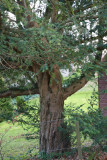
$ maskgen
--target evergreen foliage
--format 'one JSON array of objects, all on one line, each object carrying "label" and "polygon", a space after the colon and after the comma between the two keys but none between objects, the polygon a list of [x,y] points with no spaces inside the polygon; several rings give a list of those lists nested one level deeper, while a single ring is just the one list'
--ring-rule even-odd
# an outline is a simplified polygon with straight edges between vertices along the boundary
[{"label": "evergreen foliage", "polygon": [[[4,99],[0,99],[0,122],[2,122],[7,120],[11,120],[13,115],[13,107],[11,98],[2,98]],[[0,78],[0,88],[2,92],[5,88],[5,85],[3,80],[4,79]]]},{"label": "evergreen foliage", "polygon": [[37,135],[40,129],[40,108],[39,99],[34,99],[33,101],[33,98],[31,102],[30,100],[25,101],[24,98],[20,97],[17,97],[16,100],[16,108],[14,117],[17,122],[22,125],[25,130],[29,130],[33,135],[34,132],[34,134],[36,133]]},{"label": "evergreen foliage", "polygon": [[[52,2],[48,1],[41,1],[37,10],[31,7],[32,11],[28,8],[30,3],[33,6],[36,1],[30,1],[26,0],[26,8],[24,5],[24,0],[20,1],[11,1],[1,0],[0,3],[0,57],[1,65],[0,70],[3,75],[4,71],[6,76],[11,79],[11,83],[19,83],[17,79],[20,74],[25,75],[26,71],[29,72],[31,66],[36,62],[40,67],[39,71],[36,73],[49,71],[53,78],[54,76],[52,72],[53,65],[57,65],[61,68],[72,70],[71,63],[78,69],[81,74],[85,74],[86,76],[93,75],[95,71],[101,72],[103,70],[103,66],[98,61],[101,57],[102,51],[107,48],[106,40],[103,39],[107,36],[106,29],[107,31],[106,7],[106,1],[99,1],[95,0],[93,1],[89,0],[89,1],[84,0],[80,1],[56,1]],[[20,77],[23,79],[22,83],[25,84],[23,76]],[[7,70],[11,72],[11,74],[7,74]],[[8,78],[5,82],[9,83]],[[30,78],[26,77],[27,81]],[[18,73],[15,68],[19,70]],[[44,9],[41,9],[43,5]],[[33,24],[35,21],[35,25]],[[14,76],[14,82],[13,78]],[[28,81],[25,82],[28,83]]]}]

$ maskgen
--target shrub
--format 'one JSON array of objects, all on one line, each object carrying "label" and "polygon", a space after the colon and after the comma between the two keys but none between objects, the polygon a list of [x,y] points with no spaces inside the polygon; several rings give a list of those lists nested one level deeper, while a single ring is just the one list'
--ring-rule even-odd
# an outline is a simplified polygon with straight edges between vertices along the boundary
[{"label": "shrub", "polygon": [[76,141],[75,126],[75,122],[78,121],[79,121],[79,124],[81,136],[82,140],[86,140],[87,138],[91,140],[93,140],[92,141],[94,145],[98,144],[103,148],[105,147],[104,143],[106,143],[107,137],[106,131],[107,118],[105,117],[103,117],[103,115],[100,109],[96,109],[92,107],[89,107],[87,110],[87,112],[85,112],[78,107],[74,109],[75,108],[69,107],[65,109],[65,120],[67,124],[67,130],[68,130],[70,134],[69,134],[71,138],[71,143],[74,147],[76,143]]},{"label": "shrub", "polygon": [[4,99],[0,99],[0,123],[6,120],[11,120],[13,115],[13,107],[12,102],[10,98],[2,98]]},{"label": "shrub", "polygon": [[[11,98],[4,98],[0,99],[0,123],[3,121],[12,119],[13,113],[13,107]],[[5,83],[1,77],[0,79],[0,90],[3,91],[5,90],[5,84],[4,86]]]},{"label": "shrub", "polygon": [[32,134],[36,132],[37,134],[39,131],[40,121],[39,117],[40,107],[38,98],[34,99],[31,100],[33,101],[28,100],[24,100],[24,98],[22,97],[17,97],[16,100],[16,115],[15,115],[17,118],[17,122],[18,122],[22,125],[24,129],[29,130],[30,130]]}]

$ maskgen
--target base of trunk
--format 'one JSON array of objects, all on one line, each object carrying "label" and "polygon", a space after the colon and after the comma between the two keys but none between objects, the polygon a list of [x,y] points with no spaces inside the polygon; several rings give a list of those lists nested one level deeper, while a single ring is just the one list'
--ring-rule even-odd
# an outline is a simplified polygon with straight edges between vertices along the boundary
[{"label": "base of trunk", "polygon": [[[56,113],[50,113],[50,118],[51,116],[50,121],[48,118],[48,121],[46,122],[41,123],[40,132],[40,152],[45,152],[43,153],[49,154],[53,152],[56,153],[61,153],[71,147],[70,146],[69,135],[65,132],[64,119],[60,117],[62,117],[61,112],[60,114]],[[47,116],[49,117],[49,115]]]}]

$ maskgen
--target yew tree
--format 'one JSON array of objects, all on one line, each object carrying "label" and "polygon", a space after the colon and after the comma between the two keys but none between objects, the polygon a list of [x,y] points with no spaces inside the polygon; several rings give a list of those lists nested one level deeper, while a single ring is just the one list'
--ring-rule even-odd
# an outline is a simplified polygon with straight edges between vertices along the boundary
[{"label": "yew tree", "polygon": [[[106,54],[107,43],[107,25],[106,12],[107,8],[106,0],[7,0],[1,0],[0,3],[0,75],[5,83],[5,90],[0,90],[0,98],[13,97],[24,95],[40,94],[40,152],[43,151],[47,153],[54,151],[61,151],[65,148],[69,147],[70,143],[66,141],[62,132],[58,128],[64,125],[64,118],[63,114],[64,110],[64,100],[68,97],[76,92],[83,87],[96,72],[102,72],[105,66],[100,62],[102,54]],[[64,79],[61,72],[67,69],[73,74]]]}]

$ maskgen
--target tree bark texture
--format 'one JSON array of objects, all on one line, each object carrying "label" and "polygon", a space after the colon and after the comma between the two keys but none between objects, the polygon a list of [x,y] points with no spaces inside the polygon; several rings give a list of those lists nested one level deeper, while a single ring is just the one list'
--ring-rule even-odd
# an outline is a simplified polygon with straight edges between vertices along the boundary
[{"label": "tree bark texture", "polygon": [[[101,77],[99,74],[98,82],[99,96],[99,106],[102,111],[104,116],[107,116],[107,74],[106,73],[102,73]],[[107,54],[103,55],[105,56],[102,56],[101,62],[103,63],[107,62]]]},{"label": "tree bark texture", "polygon": [[46,72],[39,74],[38,79],[38,83],[40,95],[40,104],[41,108],[40,115],[40,152],[44,152],[48,154],[52,152],[59,152],[63,150],[64,148],[68,148],[68,145],[71,144],[67,141],[66,141],[66,135],[64,136],[63,132],[61,132],[59,128],[63,125],[64,125],[64,119],[63,115],[64,109],[64,102],[63,91],[62,86],[60,73],[57,67],[54,67],[53,72],[55,74],[55,78],[53,80],[49,72]]},{"label": "tree bark texture", "polygon": [[104,72],[104,74],[101,74],[103,75],[98,78],[98,82],[99,96],[99,107],[102,111],[104,116],[107,116],[107,76]]}]

